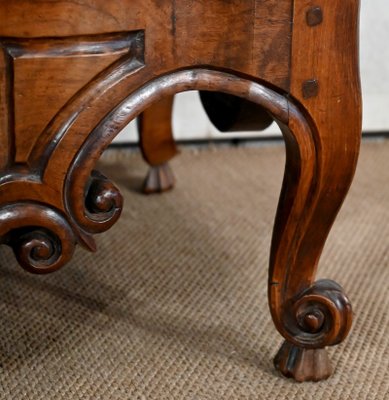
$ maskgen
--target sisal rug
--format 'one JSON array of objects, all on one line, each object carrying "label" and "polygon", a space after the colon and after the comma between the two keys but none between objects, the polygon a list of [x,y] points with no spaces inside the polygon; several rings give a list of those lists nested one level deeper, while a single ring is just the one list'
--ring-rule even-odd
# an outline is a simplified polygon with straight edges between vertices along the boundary
[{"label": "sisal rug", "polygon": [[147,168],[138,155],[113,149],[106,153],[100,168],[119,185],[126,200],[123,215],[115,227],[98,237],[98,253],[91,254],[79,249],[71,263],[51,276],[33,276],[19,269],[8,247],[0,247],[0,399],[39,399],[196,400],[295,399],[336,400],[389,399],[389,142],[364,143],[354,185],[333,229],[321,260],[319,276],[334,279],[344,286],[354,306],[355,318],[351,334],[343,344],[329,351],[336,372],[327,382],[298,384],[281,377],[273,368],[272,359],[283,339],[273,327],[267,304],[267,267],[272,225],[282,178],[284,151],[282,145],[257,148],[223,148],[185,151],[171,163],[179,183],[175,190],[164,195],[144,196],[138,192]]}]

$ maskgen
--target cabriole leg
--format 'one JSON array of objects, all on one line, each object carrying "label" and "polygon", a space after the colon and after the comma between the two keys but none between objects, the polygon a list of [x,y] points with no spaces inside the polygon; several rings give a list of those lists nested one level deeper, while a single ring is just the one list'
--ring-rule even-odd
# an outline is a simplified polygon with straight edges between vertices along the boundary
[{"label": "cabriole leg", "polygon": [[348,191],[354,172],[359,149],[359,136],[357,124],[350,128],[347,146],[335,145],[333,139],[311,127],[293,112],[292,106],[288,129],[283,127],[286,144],[287,157],[284,180],[275,223],[271,252],[269,282],[269,301],[273,319],[279,331],[286,339],[275,358],[275,366],[285,375],[299,381],[311,380],[316,381],[328,378],[332,371],[325,347],[338,344],[346,337],[351,327],[352,317],[351,305],[341,286],[330,280],[314,281],[317,265],[328,234],[340,207]]},{"label": "cabriole leg", "polygon": [[358,58],[358,23],[359,1],[338,1],[320,0],[314,1],[294,1],[291,64],[291,84],[289,98],[303,112],[299,115],[291,106],[288,127],[283,127],[287,156],[285,175],[273,235],[270,264],[269,285],[269,300],[273,319],[277,328],[286,340],[275,358],[275,365],[283,374],[299,381],[326,379],[331,373],[331,366],[324,347],[338,344],[346,337],[351,327],[352,317],[351,305],[341,286],[330,280],[315,281],[315,275],[320,256],[331,227],[351,184],[359,152],[361,129],[361,99]]}]

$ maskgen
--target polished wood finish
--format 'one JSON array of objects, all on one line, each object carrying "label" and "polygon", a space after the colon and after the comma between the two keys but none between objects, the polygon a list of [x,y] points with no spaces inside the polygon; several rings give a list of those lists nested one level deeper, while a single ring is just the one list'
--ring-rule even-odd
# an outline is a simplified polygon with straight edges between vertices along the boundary
[{"label": "polished wood finish", "polygon": [[[92,251],[97,249],[92,235],[108,230],[119,218],[123,201],[116,186],[94,169],[101,154],[125,125],[154,105],[182,91],[191,90],[226,93],[256,104],[278,123],[284,135],[287,153],[284,179],[275,224],[271,249],[269,277],[269,305],[275,325],[286,341],[275,358],[275,364],[281,372],[298,380],[319,380],[328,377],[330,370],[324,347],[340,343],[349,333],[352,316],[350,304],[340,285],[328,280],[315,282],[315,275],[322,249],[334,220],[351,184],[358,156],[361,130],[361,100],[358,64],[358,0],[234,0],[230,1],[148,0],[82,0],[77,2],[20,0],[16,2],[1,0],[0,6],[0,237],[2,242],[12,247],[22,267],[39,273],[55,271],[70,260],[76,243]],[[144,125],[140,133],[143,153],[155,167],[161,167],[175,152],[170,129],[163,137],[152,138],[152,130]],[[151,178],[162,176],[160,168]]]}]

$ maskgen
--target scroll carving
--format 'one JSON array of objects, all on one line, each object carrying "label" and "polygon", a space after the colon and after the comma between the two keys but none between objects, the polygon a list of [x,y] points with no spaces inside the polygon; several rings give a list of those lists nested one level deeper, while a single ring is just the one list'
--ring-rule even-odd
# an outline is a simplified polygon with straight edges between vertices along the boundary
[{"label": "scroll carving", "polygon": [[[143,66],[144,40],[143,31],[134,31],[72,37],[0,38],[0,67],[4,68],[5,79],[1,99],[5,112],[0,115],[1,129],[0,141],[9,150],[7,157],[1,160],[3,171],[0,181],[0,198],[3,205],[0,212],[6,223],[0,230],[0,241],[11,246],[21,266],[31,272],[42,273],[54,271],[70,260],[76,241],[91,251],[96,248],[91,234],[106,230],[118,219],[122,206],[122,199],[118,190],[107,178],[95,171],[91,171],[79,195],[83,205],[70,216],[66,214],[66,197],[63,193],[67,180],[67,169],[60,178],[56,173],[54,184],[45,179],[45,167],[62,137],[95,98],[101,97],[125,77],[129,76]],[[34,114],[35,122],[30,123],[27,119],[28,126],[16,121],[19,114],[24,114],[23,107],[24,96],[18,95],[18,81],[27,79],[34,72],[35,79],[39,79],[40,64],[44,69],[43,76],[51,87],[44,92],[49,99],[42,108],[48,115]],[[71,64],[77,63],[78,76],[67,80],[65,85],[61,84],[61,76],[67,71],[58,71],[49,79],[44,73],[54,71],[58,59],[64,64],[68,58]],[[29,84],[30,90],[29,107],[33,109],[35,85]],[[55,114],[46,121],[54,105]],[[16,129],[17,125],[23,130],[20,136]],[[20,141],[29,141],[27,145]]]},{"label": "scroll carving", "polygon": [[298,295],[296,299],[292,300],[285,306],[284,317],[284,324],[287,328],[289,333],[288,337],[289,341],[300,347],[309,348],[322,348],[326,346],[335,345],[344,340],[348,333],[351,327],[352,317],[352,312],[351,305],[348,299],[344,294],[342,287],[335,282],[330,280],[319,280],[311,286]]},{"label": "scroll carving", "polygon": [[67,263],[72,257],[76,242],[75,236],[67,220],[56,210],[39,204],[29,203],[18,203],[5,206],[0,211],[0,238],[2,242],[11,246],[19,263],[22,267],[30,272],[37,273],[47,273],[55,271]]},{"label": "scroll carving", "polygon": [[[84,196],[80,196],[69,198],[69,206],[72,211],[71,215],[75,218],[78,225],[83,229],[89,233],[99,233],[108,230],[119,218],[122,210],[123,200],[118,188],[103,175],[100,172],[93,170],[86,186],[86,192]],[[73,200],[78,198],[84,200],[82,207],[78,201]]]}]

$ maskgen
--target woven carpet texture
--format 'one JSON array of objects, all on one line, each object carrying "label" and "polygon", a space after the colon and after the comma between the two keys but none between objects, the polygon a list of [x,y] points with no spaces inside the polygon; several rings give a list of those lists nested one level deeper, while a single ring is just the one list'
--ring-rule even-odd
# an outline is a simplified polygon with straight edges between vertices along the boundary
[{"label": "woven carpet texture", "polygon": [[126,203],[121,219],[111,230],[97,237],[98,252],[92,255],[79,248],[70,264],[52,275],[35,277],[18,267],[9,248],[2,246],[0,250],[0,399],[29,399],[200,400],[312,399],[319,400],[389,400],[389,142],[364,142],[354,184],[334,226],[321,259],[318,277],[334,279],[344,287],[353,304],[355,317],[352,331],[343,344],[328,350],[336,373],[326,382],[298,384],[279,375],[274,369],[272,359],[283,340],[272,324],[267,302],[267,271],[272,227],[282,179],[284,160],[283,145],[243,148],[212,147],[205,150],[184,150],[171,164],[177,178],[177,188],[163,195],[145,196],[138,191],[148,168],[138,155],[121,150],[109,150],[103,157],[99,168],[120,187]]}]

